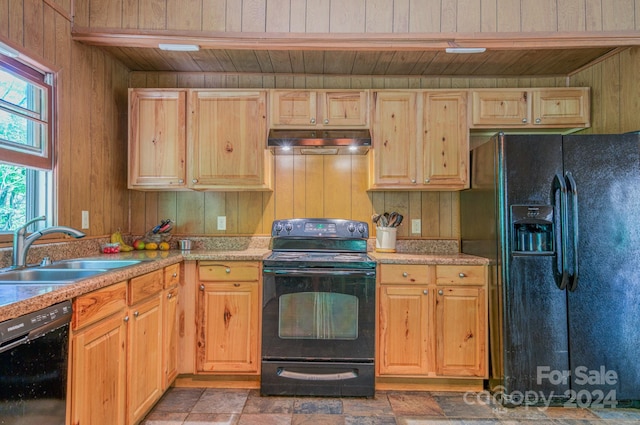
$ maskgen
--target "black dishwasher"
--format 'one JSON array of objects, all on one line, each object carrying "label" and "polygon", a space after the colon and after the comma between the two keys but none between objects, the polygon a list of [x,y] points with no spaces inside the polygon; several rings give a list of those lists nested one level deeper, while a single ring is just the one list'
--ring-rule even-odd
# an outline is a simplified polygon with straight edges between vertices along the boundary
[{"label": "black dishwasher", "polygon": [[69,332],[72,309],[70,300],[0,323],[0,424],[5,425],[64,425],[66,416],[66,402]]}]

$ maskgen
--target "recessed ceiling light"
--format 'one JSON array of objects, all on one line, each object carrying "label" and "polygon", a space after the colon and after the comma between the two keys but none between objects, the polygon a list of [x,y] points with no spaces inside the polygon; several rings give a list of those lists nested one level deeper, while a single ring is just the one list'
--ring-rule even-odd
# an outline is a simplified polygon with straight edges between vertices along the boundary
[{"label": "recessed ceiling light", "polygon": [[482,53],[486,51],[486,48],[474,48],[454,47],[450,47],[445,49],[446,53],[463,54],[465,54]]},{"label": "recessed ceiling light", "polygon": [[4,55],[5,56],[13,58],[17,58],[19,56],[19,52],[11,47],[1,42],[0,43],[0,54]]},{"label": "recessed ceiling light", "polygon": [[169,51],[180,51],[184,52],[199,51],[200,49],[201,48],[197,45],[187,44],[160,44],[158,45],[159,49]]}]

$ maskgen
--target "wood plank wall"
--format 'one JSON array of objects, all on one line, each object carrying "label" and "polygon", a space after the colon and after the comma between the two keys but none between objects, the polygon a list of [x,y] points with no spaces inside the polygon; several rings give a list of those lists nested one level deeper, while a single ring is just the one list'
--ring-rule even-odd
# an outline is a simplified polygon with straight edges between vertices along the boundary
[{"label": "wood plank wall", "polygon": [[349,33],[465,32],[602,31],[618,31],[640,29],[640,5],[638,0],[382,0],[192,0],[76,0],[75,23],[82,27],[164,30],[251,32]]},{"label": "wood plank wall", "polygon": [[[639,28],[640,0],[523,0],[517,3],[505,0],[405,0],[319,1],[271,0],[244,1],[220,0],[184,2],[177,0],[75,0],[76,10],[71,12],[71,0],[0,0],[0,40],[8,41],[58,73],[59,97],[57,175],[57,223],[80,228],[82,210],[90,211],[90,235],[103,236],[118,228],[142,232],[164,217],[179,217],[179,231],[189,234],[217,234],[211,224],[215,216],[225,214],[229,220],[227,234],[266,234],[272,218],[315,214],[345,216],[366,220],[373,211],[398,210],[408,217],[423,219],[422,237],[458,238],[458,198],[456,192],[379,192],[368,194],[362,190],[366,183],[358,158],[348,167],[322,158],[322,165],[296,159],[286,167],[283,158],[276,168],[276,193],[145,193],[126,190],[126,87],[178,87],[403,88],[439,88],[565,86],[564,79],[535,79],[371,78],[282,76],[251,76],[190,73],[132,73],[98,49],[73,42],[70,36],[72,14],[79,25],[153,29],[205,29],[209,31],[382,32],[433,31],[524,31],[545,28],[550,31],[603,31]],[[634,47],[569,78],[571,86],[592,86],[592,127],[588,133],[638,131],[640,111],[639,50]],[[338,202],[329,192],[348,181],[351,190]],[[431,11],[429,20],[415,19]],[[400,236],[407,236],[407,226],[403,228]],[[304,186],[295,182],[303,175]]]},{"label": "wood plank wall", "polygon": [[634,47],[626,50],[580,72],[570,78],[570,86],[591,86],[591,114],[592,124],[591,128],[582,132],[586,134],[621,133],[636,131],[640,131],[640,80],[638,72],[640,68],[640,47]]},{"label": "wood plank wall", "polygon": [[[416,192],[402,191],[366,192],[368,167],[366,156],[310,157],[275,156],[274,193],[246,192],[207,193],[193,192],[132,192],[132,233],[142,233],[164,218],[176,219],[176,232],[182,234],[268,234],[273,218],[308,217],[331,217],[348,218],[370,222],[372,212],[397,211],[404,215],[406,224],[413,218],[422,220],[421,235],[409,235],[410,225],[401,226],[398,231],[399,237],[417,237],[442,239],[459,237],[459,197],[457,192]],[[455,78],[351,78],[347,77],[261,76],[225,75],[205,73],[178,73],[132,72],[130,87],[265,88],[410,88],[532,87],[562,87],[566,83],[564,78],[479,79]],[[216,218],[219,214],[227,216],[227,231],[215,230]]]},{"label": "wood plank wall", "polygon": [[57,224],[81,228],[81,210],[89,211],[90,227],[86,232],[91,236],[106,235],[116,228],[129,229],[129,192],[126,187],[126,116],[127,90],[129,70],[97,48],[86,46],[71,40],[71,0],[0,0],[0,38],[56,73],[58,88],[57,100],[56,135],[57,150],[55,180],[57,194],[56,219]]}]

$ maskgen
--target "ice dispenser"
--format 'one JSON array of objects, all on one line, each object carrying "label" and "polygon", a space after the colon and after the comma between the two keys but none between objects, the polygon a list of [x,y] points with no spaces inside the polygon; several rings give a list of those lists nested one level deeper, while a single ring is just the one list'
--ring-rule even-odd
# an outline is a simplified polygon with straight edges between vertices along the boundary
[{"label": "ice dispenser", "polygon": [[554,239],[553,234],[553,206],[549,205],[512,205],[511,208],[513,242],[512,240],[513,251],[522,253],[537,254],[552,253],[554,250],[553,243]]}]

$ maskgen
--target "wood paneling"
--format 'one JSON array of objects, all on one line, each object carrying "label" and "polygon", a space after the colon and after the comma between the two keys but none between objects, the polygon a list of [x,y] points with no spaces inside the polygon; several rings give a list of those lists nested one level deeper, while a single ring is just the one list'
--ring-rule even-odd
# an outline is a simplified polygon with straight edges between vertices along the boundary
[{"label": "wood paneling", "polygon": [[[466,32],[613,31],[638,29],[640,25],[636,0],[386,0],[316,0],[312,1],[290,0],[200,0],[185,2],[178,0],[75,0],[76,24],[82,26],[117,28],[134,28],[133,23],[140,29],[194,30],[198,31],[334,33],[367,32],[375,33],[396,32]],[[165,20],[153,18],[161,16],[163,9],[167,11]]]},{"label": "wood paneling", "polygon": [[570,79],[570,86],[591,86],[591,127],[581,132],[585,134],[612,133],[621,133],[640,130],[640,123],[637,118],[640,113],[640,80],[637,76],[637,71],[640,67],[640,47],[635,47],[626,50],[574,75]]},{"label": "wood paneling", "polygon": [[[219,63],[217,71],[236,68],[238,60],[247,61],[247,57],[223,51],[200,51],[189,64],[195,72],[128,72],[149,67],[172,70],[181,60],[175,56],[158,57],[155,53],[134,57],[126,47],[111,51],[128,66],[95,48],[72,42],[69,18],[73,14],[75,25],[88,27],[99,24],[115,28],[220,31],[362,32],[469,31],[494,32],[539,30],[541,24],[550,31],[613,31],[640,28],[637,1],[627,0],[611,3],[600,0],[545,0],[538,10],[539,1],[458,0],[456,8],[451,0],[394,0],[390,2],[367,0],[338,5],[337,1],[262,0],[239,2],[224,0],[181,2],[174,0],[76,0],[72,12],[70,0],[0,0],[0,36],[23,47],[23,51],[58,72],[57,223],[80,227],[80,210],[90,210],[90,235],[101,236],[119,228],[141,233],[165,217],[177,219],[177,232],[189,234],[216,234],[215,220],[218,215],[227,215],[228,234],[267,234],[273,218],[300,217],[313,213],[334,215],[368,221],[372,212],[396,210],[405,215],[406,224],[399,229],[399,236],[446,237],[458,238],[458,194],[454,192],[366,192],[366,157],[351,157],[348,165],[343,158],[277,157],[274,175],[274,193],[144,193],[126,190],[126,88],[130,87],[325,88],[423,88],[564,86],[564,77],[536,78],[503,77],[469,78],[394,77],[383,73],[398,70],[398,61],[414,62],[412,75],[427,71],[434,52],[418,55],[389,52],[360,52],[350,57],[356,77],[303,75],[310,72],[324,73],[324,64],[336,57],[333,53],[304,51],[262,52],[251,66],[254,75],[201,73],[201,65],[212,56]],[[599,133],[638,130],[640,83],[636,77],[640,64],[640,48],[630,48],[570,77],[570,85],[592,87],[592,127],[584,132]],[[452,59],[441,72],[458,68],[471,76],[475,59]],[[422,235],[409,235],[411,217],[422,219]],[[351,26],[336,11],[346,9],[356,14]],[[296,75],[273,76],[270,72],[292,72]],[[346,197],[336,200],[335,191],[346,193]],[[266,24],[266,18],[278,13],[278,18]],[[541,16],[554,10],[555,16]]]},{"label": "wood paneling", "polygon": [[[84,232],[91,236],[106,235],[119,228],[126,232],[129,228],[129,193],[126,188],[126,130],[128,68],[97,48],[80,44],[71,40],[70,5],[69,0],[28,0],[24,1],[0,0],[0,36],[22,46],[19,50],[56,74],[57,98],[56,123],[55,220],[58,224],[81,228],[81,210],[89,210],[90,228]],[[75,9],[82,14],[82,7]]]},{"label": "wood paneling", "polygon": [[[405,224],[398,229],[398,237],[452,238],[457,239],[459,235],[459,196],[457,192],[366,192],[368,175],[368,156],[274,156],[274,192],[258,193],[221,192],[188,192],[132,193],[132,233],[142,233],[164,218],[176,219],[176,233],[216,235],[223,234],[269,234],[273,219],[297,217],[342,217],[369,222],[373,212],[396,211],[405,216]],[[303,76],[293,78],[277,77],[277,85],[271,76],[261,76],[252,81],[254,86],[316,89],[329,87],[344,88],[376,87],[389,88],[511,87],[548,86],[564,86],[564,79],[538,79],[396,78],[371,77],[364,79],[350,78]],[[233,75],[162,73],[133,73],[131,75],[130,85],[137,87],[153,87],[159,80],[178,85],[201,83],[203,88],[216,87],[237,88],[240,80]],[[417,235],[410,235],[411,218],[422,220],[422,233]],[[227,216],[227,231],[221,231],[216,228],[217,216]]]}]

